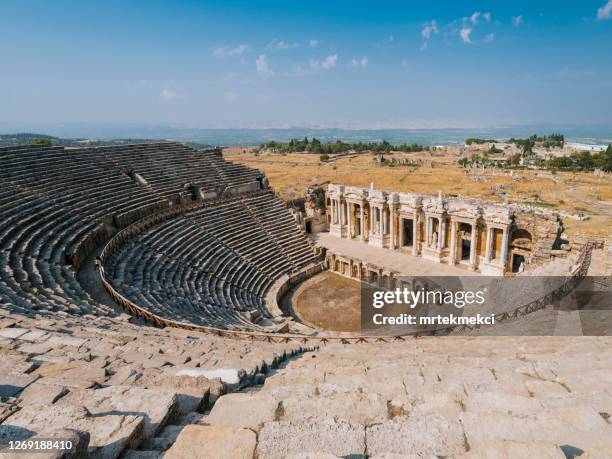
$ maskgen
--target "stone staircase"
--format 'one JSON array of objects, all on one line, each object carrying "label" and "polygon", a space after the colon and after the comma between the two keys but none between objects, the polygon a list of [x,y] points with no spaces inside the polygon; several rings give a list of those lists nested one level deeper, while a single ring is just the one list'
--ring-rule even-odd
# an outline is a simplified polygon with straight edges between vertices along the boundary
[{"label": "stone staircase", "polygon": [[[116,319],[90,316],[19,315],[6,304],[0,311],[0,448],[11,440],[56,439],[71,439],[80,450],[95,458],[138,457],[157,457],[172,444],[184,426],[198,421],[222,394],[263,382],[266,373],[287,359],[309,349],[296,344],[280,344],[235,340],[176,329],[160,329],[130,324],[126,315]],[[0,458],[6,453],[0,449]]]},{"label": "stone staircase", "polygon": [[182,457],[196,443],[203,448],[197,457],[221,457],[215,445],[221,444],[236,457],[278,458],[297,457],[326,458],[343,457],[408,458],[502,458],[527,457],[560,458],[573,457],[612,458],[612,392],[612,357],[609,351],[612,338],[521,337],[509,338],[424,338],[396,344],[347,346],[333,345],[303,355],[268,377],[260,390],[223,395],[209,413],[181,432],[164,458]]}]

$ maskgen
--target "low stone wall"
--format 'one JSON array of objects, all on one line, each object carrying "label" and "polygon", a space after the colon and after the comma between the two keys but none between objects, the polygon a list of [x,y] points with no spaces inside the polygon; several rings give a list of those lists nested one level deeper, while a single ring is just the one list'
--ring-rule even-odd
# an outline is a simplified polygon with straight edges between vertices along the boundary
[{"label": "low stone wall", "polygon": [[284,315],[279,306],[280,300],[291,287],[323,271],[324,267],[322,263],[319,263],[307,266],[298,272],[289,276],[285,275],[281,277],[273,284],[268,293],[266,299],[267,308],[274,317],[279,317]]}]

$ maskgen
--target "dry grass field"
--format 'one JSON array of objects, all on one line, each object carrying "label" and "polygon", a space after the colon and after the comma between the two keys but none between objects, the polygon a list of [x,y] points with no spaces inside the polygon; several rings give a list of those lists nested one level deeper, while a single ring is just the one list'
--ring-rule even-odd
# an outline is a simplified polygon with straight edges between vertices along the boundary
[{"label": "dry grass field", "polygon": [[429,194],[443,193],[483,198],[491,201],[528,204],[574,214],[583,213],[590,218],[582,221],[565,216],[564,221],[569,235],[607,236],[611,234],[612,216],[612,181],[609,177],[598,177],[591,173],[550,172],[537,170],[516,170],[512,176],[509,171],[498,169],[464,169],[457,165],[457,155],[452,152],[444,153],[397,153],[386,157],[422,159],[422,166],[396,166],[378,165],[371,154],[357,155],[321,163],[318,155],[306,154],[254,154],[249,148],[228,148],[223,153],[227,159],[261,170],[268,177],[273,188],[285,199],[302,198],[309,185],[325,185],[331,182],[366,187],[373,183],[375,188]]}]

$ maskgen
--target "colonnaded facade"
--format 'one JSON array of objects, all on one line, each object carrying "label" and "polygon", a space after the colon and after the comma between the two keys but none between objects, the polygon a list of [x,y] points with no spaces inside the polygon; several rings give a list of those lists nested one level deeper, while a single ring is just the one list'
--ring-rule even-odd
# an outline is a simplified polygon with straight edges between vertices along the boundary
[{"label": "colonnaded facade", "polygon": [[353,239],[377,247],[401,251],[430,260],[459,266],[488,275],[501,275],[511,272],[522,272],[541,259],[548,259],[551,251],[559,247],[562,224],[558,214],[514,205],[493,204],[480,200],[455,197],[433,196],[388,191],[330,184],[327,189],[325,204],[330,233],[337,237]]}]

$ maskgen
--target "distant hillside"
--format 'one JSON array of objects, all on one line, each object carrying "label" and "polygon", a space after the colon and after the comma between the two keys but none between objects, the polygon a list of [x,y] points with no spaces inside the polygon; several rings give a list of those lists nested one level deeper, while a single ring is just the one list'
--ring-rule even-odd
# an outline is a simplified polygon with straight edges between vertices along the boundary
[{"label": "distant hillside", "polygon": [[[88,147],[105,146],[129,144],[140,143],[153,143],[160,142],[160,140],[152,139],[129,138],[123,139],[73,139],[61,138],[42,134],[30,133],[16,133],[14,134],[0,134],[0,147],[8,147],[34,144],[43,145],[73,147]],[[181,142],[196,148],[205,148],[211,146],[194,142]]]}]

